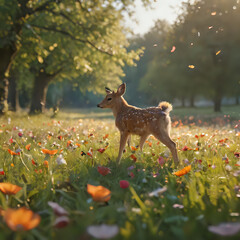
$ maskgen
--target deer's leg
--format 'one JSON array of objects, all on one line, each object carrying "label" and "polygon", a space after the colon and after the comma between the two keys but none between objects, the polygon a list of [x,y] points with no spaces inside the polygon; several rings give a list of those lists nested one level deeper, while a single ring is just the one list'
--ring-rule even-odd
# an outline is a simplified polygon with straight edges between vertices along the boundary
[{"label": "deer's leg", "polygon": [[154,134],[154,136],[170,149],[171,153],[172,153],[175,164],[177,165],[179,164],[179,160],[176,147],[176,143],[173,141],[172,140],[169,135],[167,131],[161,131],[161,134],[160,132],[156,134]]},{"label": "deer's leg", "polygon": [[147,134],[143,135],[142,135],[140,139],[140,145],[139,145],[141,152],[143,148],[143,146],[149,135]]},{"label": "deer's leg", "polygon": [[123,153],[124,148],[126,144],[129,134],[124,132],[125,133],[121,133],[120,139],[120,143],[119,152],[117,159],[117,163],[119,164]]}]

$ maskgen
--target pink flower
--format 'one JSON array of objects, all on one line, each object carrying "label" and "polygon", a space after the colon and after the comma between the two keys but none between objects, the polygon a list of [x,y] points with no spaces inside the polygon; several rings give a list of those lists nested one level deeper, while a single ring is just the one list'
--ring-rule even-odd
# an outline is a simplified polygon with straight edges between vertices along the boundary
[{"label": "pink flower", "polygon": [[55,214],[55,215],[60,216],[64,216],[68,215],[68,212],[62,207],[57,203],[50,201],[48,201],[48,205],[52,208]]},{"label": "pink flower", "polygon": [[158,162],[162,167],[165,163],[165,159],[164,158],[160,156],[158,159]]},{"label": "pink flower", "polygon": [[240,223],[238,222],[230,222],[228,223],[222,223],[216,226],[210,226],[209,225],[208,230],[211,232],[221,236],[231,236],[237,234],[240,230]]}]

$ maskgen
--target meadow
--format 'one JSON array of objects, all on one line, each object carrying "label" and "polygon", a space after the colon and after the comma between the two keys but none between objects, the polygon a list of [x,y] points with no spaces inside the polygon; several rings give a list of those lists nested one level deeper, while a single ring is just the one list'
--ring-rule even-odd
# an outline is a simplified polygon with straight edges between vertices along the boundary
[{"label": "meadow", "polygon": [[[183,163],[179,166],[174,166],[171,154],[165,146],[151,136],[145,144],[143,152],[138,150],[139,138],[134,135],[130,147],[126,147],[121,163],[117,166],[116,161],[119,144],[119,134],[114,124],[111,111],[79,110],[75,113],[61,112],[53,118],[50,112],[44,115],[30,116],[23,114],[10,114],[0,119],[0,215],[0,239],[124,239],[193,239],[197,240],[208,239],[240,239],[240,183],[240,133],[239,108],[223,109],[223,113],[216,115],[205,109],[194,111],[190,110],[174,109],[171,136],[177,144],[179,157]],[[12,185],[1,185],[3,181]],[[23,212],[18,212],[13,209],[19,209]],[[93,186],[99,186],[96,190]]]}]

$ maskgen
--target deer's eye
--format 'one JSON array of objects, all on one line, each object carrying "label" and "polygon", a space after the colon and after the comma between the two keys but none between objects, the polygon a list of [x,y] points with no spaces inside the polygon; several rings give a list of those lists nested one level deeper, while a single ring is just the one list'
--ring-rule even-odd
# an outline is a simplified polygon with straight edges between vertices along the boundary
[{"label": "deer's eye", "polygon": [[110,98],[107,98],[108,101],[112,100],[111,96]]}]

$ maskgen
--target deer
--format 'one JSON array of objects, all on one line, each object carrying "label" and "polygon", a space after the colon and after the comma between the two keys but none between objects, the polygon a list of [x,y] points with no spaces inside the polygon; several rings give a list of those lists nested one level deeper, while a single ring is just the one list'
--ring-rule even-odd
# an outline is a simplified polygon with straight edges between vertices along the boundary
[{"label": "deer", "polygon": [[126,84],[122,83],[118,88],[116,92],[113,91],[106,87],[105,86],[106,95],[102,102],[96,105],[97,107],[104,108],[110,108],[112,111],[115,118],[115,124],[120,132],[120,143],[117,161],[118,165],[120,163],[122,156],[124,150],[127,142],[130,138],[130,135],[136,135],[140,136],[140,142],[139,147],[142,152],[144,144],[150,135],[152,135],[168,147],[172,154],[174,161],[175,165],[179,165],[179,160],[176,147],[176,143],[170,138],[171,120],[169,114],[172,109],[172,105],[166,101],[160,102],[157,107],[139,108],[128,104],[126,100],[123,97],[126,90]]}]

